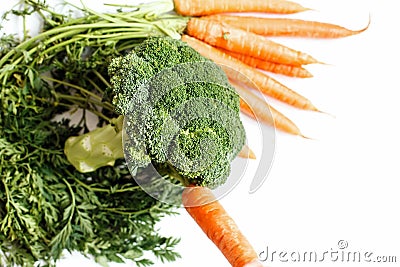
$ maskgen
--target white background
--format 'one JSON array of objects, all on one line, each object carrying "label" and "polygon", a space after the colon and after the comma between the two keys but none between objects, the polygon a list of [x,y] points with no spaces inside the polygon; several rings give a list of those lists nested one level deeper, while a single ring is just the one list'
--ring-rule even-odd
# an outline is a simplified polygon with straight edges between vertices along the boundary
[{"label": "white background", "polygon": [[[309,140],[277,132],[276,147],[273,165],[263,186],[253,194],[249,194],[249,187],[255,170],[260,162],[256,161],[251,162],[241,182],[221,202],[259,253],[265,250],[295,252],[315,251],[320,253],[338,250],[338,240],[348,241],[347,251],[372,252],[376,255],[397,256],[397,264],[367,263],[346,264],[329,260],[319,263],[283,263],[275,256],[274,261],[266,261],[267,266],[398,266],[400,259],[399,242],[400,238],[399,193],[400,186],[399,155],[400,150],[399,103],[399,70],[400,54],[398,0],[367,1],[359,0],[328,0],[324,1],[300,0],[298,2],[315,10],[286,17],[330,22],[354,29],[365,27],[371,14],[371,24],[368,30],[360,35],[334,40],[315,40],[296,38],[274,38],[279,42],[308,53],[327,64],[306,67],[315,75],[310,79],[296,79],[275,75],[278,80],[310,99],[318,108],[333,115],[301,111],[273,102],[274,106],[296,123],[304,134],[315,139]],[[174,263],[157,262],[155,266],[173,267],[220,266],[230,266],[225,259],[182,208],[180,215],[165,218],[159,225],[160,233],[182,238],[177,249],[183,257]],[[259,157],[263,148],[259,141],[259,133],[256,123],[243,116],[250,145]],[[99,266],[89,260],[74,254],[59,262],[58,266]],[[7,31],[16,31],[16,23],[9,23]],[[95,0],[84,2],[100,6]],[[134,266],[115,264],[111,266]]]}]

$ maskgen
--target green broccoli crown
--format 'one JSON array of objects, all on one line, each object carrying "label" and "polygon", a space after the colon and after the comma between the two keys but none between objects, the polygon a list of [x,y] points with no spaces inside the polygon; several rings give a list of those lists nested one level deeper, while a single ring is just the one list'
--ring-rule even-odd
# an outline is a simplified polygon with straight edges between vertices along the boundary
[{"label": "green broccoli crown", "polygon": [[128,137],[124,145],[127,161],[134,164],[137,168],[144,167],[151,163],[155,166],[173,166],[175,174],[180,175],[186,183],[207,186],[213,188],[224,183],[230,173],[230,163],[237,155],[243,146],[245,139],[245,132],[239,116],[239,97],[229,82],[223,70],[217,65],[208,59],[202,56],[184,42],[167,37],[155,37],[148,39],[136,47],[127,55],[113,60],[109,67],[110,80],[114,96],[113,102],[117,111],[125,116],[125,130]]}]

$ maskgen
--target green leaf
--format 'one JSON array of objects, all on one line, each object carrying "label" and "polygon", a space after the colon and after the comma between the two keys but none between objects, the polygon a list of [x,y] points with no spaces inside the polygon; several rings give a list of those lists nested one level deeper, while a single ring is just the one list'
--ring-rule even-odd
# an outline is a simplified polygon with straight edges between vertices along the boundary
[{"label": "green leaf", "polygon": [[119,256],[115,254],[115,255],[112,254],[108,256],[108,259],[113,262],[118,263],[125,263],[125,262],[122,257]]},{"label": "green leaf", "polygon": [[128,251],[122,254],[123,257],[127,259],[134,260],[139,258],[143,256],[143,251],[137,248],[138,249],[131,249]]},{"label": "green leaf", "polygon": [[34,87],[35,87],[35,83],[36,77],[34,73],[34,70],[32,68],[28,68],[27,71],[27,75],[31,86]]}]

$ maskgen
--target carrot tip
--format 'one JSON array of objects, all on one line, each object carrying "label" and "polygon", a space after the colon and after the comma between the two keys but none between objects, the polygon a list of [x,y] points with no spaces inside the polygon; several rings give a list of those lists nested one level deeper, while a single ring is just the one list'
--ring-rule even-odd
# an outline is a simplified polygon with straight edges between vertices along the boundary
[{"label": "carrot tip", "polygon": [[317,140],[317,139],[306,136],[302,134],[299,134],[299,136],[305,139],[311,140],[315,140],[313,141]]},{"label": "carrot tip", "polygon": [[323,111],[317,109],[316,112],[317,112],[333,117],[331,118],[336,118],[336,116],[330,113]]},{"label": "carrot tip", "polygon": [[333,64],[325,62],[317,60],[313,63],[318,64],[329,66],[333,66],[331,65]]},{"label": "carrot tip", "polygon": [[353,31],[353,32],[352,36],[353,35],[359,34],[365,31],[370,27],[371,21],[371,13],[369,13],[369,17],[367,25],[363,28],[362,29]]},{"label": "carrot tip", "polygon": [[319,10],[317,10],[312,8],[304,7],[304,12],[309,11],[314,11],[312,12],[317,11]]},{"label": "carrot tip", "polygon": [[249,154],[248,155],[249,159],[256,159],[256,156],[254,152],[250,149]]},{"label": "carrot tip", "polygon": [[309,56],[307,60],[307,62],[303,62],[302,65],[320,64],[325,65],[329,65],[329,63],[324,62],[317,59],[313,57]]},{"label": "carrot tip", "polygon": [[255,154],[252,150],[251,148],[246,145],[245,144],[240,152],[239,151],[238,157],[252,159],[256,159],[256,155]]}]

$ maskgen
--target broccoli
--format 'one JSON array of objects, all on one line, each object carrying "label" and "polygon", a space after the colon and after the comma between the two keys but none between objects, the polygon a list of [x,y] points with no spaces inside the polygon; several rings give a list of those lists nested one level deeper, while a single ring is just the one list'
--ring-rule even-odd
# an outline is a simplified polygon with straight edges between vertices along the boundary
[{"label": "broccoli", "polygon": [[137,168],[141,168],[151,164],[157,168],[165,170],[165,165],[173,169],[172,173],[185,183],[199,185],[214,188],[224,183],[229,175],[231,162],[237,155],[243,146],[245,139],[245,132],[239,116],[239,97],[235,90],[230,84],[223,70],[210,60],[204,57],[185,43],[181,41],[167,37],[154,37],[146,40],[136,47],[126,55],[113,59],[109,67],[110,82],[113,95],[113,103],[118,113],[125,116],[126,132],[129,142],[125,145],[125,153],[127,160]]},{"label": "broccoli", "polygon": [[[230,164],[242,148],[245,140],[245,132],[239,116],[239,97],[222,69],[212,61],[202,56],[188,45],[180,40],[164,37],[152,37],[144,41],[125,55],[113,59],[108,67],[111,85],[110,89],[115,111],[121,116],[110,124],[77,137],[71,137],[66,144],[65,153],[69,161],[81,172],[90,172],[99,167],[112,164],[123,154],[133,175],[150,167],[158,173],[158,177],[174,178],[185,185],[198,185],[214,188],[224,183],[230,173]],[[108,141],[99,140],[107,135]],[[125,143],[119,147],[115,144],[122,144],[121,139]],[[124,117],[124,127],[120,124]]]}]

